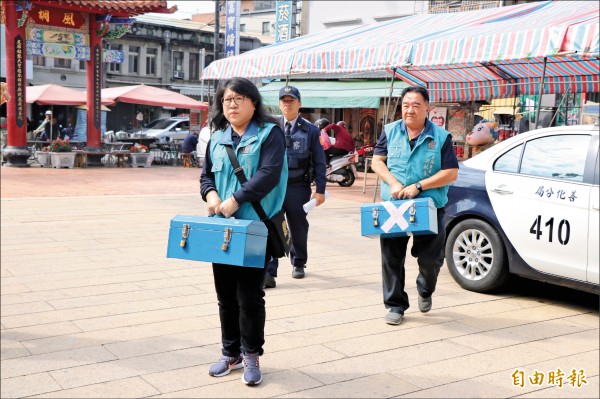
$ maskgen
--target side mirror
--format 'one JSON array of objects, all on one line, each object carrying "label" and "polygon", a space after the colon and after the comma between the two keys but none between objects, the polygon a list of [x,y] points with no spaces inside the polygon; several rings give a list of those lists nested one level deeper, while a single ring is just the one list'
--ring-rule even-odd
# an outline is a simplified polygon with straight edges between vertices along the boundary
[{"label": "side mirror", "polygon": [[178,127],[174,129],[176,130],[174,131],[178,132],[182,130],[182,129]]}]

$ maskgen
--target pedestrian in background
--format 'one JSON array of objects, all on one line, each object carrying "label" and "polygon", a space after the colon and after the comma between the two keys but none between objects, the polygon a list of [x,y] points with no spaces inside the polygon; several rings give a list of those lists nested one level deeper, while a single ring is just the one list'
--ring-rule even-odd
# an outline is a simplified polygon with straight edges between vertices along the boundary
[{"label": "pedestrian in background", "polygon": [[[287,182],[287,163],[285,155],[285,139],[277,120],[269,117],[264,109],[259,91],[253,83],[244,78],[234,78],[224,82],[217,90],[211,114],[211,124],[214,131],[208,143],[201,181],[201,196],[207,202],[208,214],[247,220],[260,220],[251,203],[259,202],[270,219],[281,210]],[[213,273],[218,302],[221,327],[222,355],[218,362],[210,367],[209,375],[219,377],[229,374],[231,370],[244,367],[242,382],[247,385],[258,385],[263,380],[259,365],[259,358],[263,353],[265,322],[266,318],[263,283],[266,269],[226,265],[213,263]],[[236,177],[226,147],[232,147],[248,180],[243,186]],[[266,248],[265,266],[272,256]]]},{"label": "pedestrian in background", "polygon": [[[444,206],[447,202],[448,185],[458,177],[458,162],[452,146],[451,134],[426,118],[430,109],[428,92],[424,87],[415,86],[404,89],[401,95],[402,119],[386,125],[374,150],[372,168],[382,181],[380,194],[383,200],[431,197],[437,209],[438,234],[413,236],[411,255],[417,258],[419,269],[417,280],[418,302],[420,311],[424,313],[430,310],[439,272],[444,262],[444,250],[445,232],[442,220],[444,213]],[[387,324],[397,325],[401,323],[404,313],[409,307],[408,295],[405,290],[405,262],[407,246],[410,237],[396,237],[388,238],[381,236],[380,240],[384,305],[389,311],[384,318]],[[427,164],[433,168],[423,168]]]},{"label": "pedestrian in background", "polygon": [[186,154],[190,154],[196,151],[197,146],[198,142],[199,132],[190,132],[184,139],[184,140],[182,144],[182,153]]},{"label": "pedestrian in background", "polygon": [[345,155],[351,152],[355,151],[356,147],[355,141],[350,133],[342,124],[346,125],[342,120],[336,124],[332,123],[325,126],[324,129],[327,131],[332,130],[334,133],[334,142],[331,147],[327,150],[325,152],[327,156],[327,163],[329,164],[332,158],[336,155]]},{"label": "pedestrian in background", "polygon": [[[283,207],[286,217],[291,239],[290,256],[292,267],[292,277],[299,279],[304,277],[306,264],[308,259],[307,244],[309,225],[303,205],[311,199],[315,197],[318,206],[326,200],[324,195],[326,186],[325,170],[325,156],[323,148],[319,141],[320,132],[317,127],[299,116],[299,111],[301,107],[301,96],[299,90],[292,86],[285,86],[279,90],[279,105],[283,116],[281,121],[284,128],[287,151],[287,157],[289,170],[286,194]],[[268,266],[264,288],[275,288],[278,266],[278,259],[274,258]],[[313,179],[316,183],[316,189],[313,194],[311,187]]]},{"label": "pedestrian in background", "polygon": [[[50,136],[49,134],[46,134],[46,126],[50,124],[52,119],[52,111],[48,109],[45,113],[45,117],[44,118],[40,123],[38,127],[33,131],[36,135],[41,133],[40,137],[39,138],[40,140],[47,141]],[[49,127],[48,130],[49,132]]]}]

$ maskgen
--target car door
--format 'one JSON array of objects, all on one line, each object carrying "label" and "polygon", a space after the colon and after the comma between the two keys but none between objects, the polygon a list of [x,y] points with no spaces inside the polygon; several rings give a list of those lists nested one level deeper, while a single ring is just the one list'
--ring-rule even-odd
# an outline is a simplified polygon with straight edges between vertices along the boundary
[{"label": "car door", "polygon": [[556,131],[546,136],[534,136],[519,146],[500,155],[486,172],[486,188],[495,213],[508,238],[521,257],[533,268],[539,271],[586,282],[588,250],[589,208],[591,181],[585,182],[584,177],[591,139],[591,134],[569,134]]},{"label": "car door", "polygon": [[589,213],[590,211],[589,223],[588,246],[588,258],[587,281],[596,284],[600,284],[599,269],[600,258],[599,255],[599,239],[600,227],[599,223],[600,215],[600,198],[599,200],[600,188],[599,184],[600,178],[600,157],[598,153],[598,137],[596,137],[595,145],[593,142],[592,145],[592,152],[595,152],[595,157],[596,159],[594,169],[594,182],[591,191]]}]

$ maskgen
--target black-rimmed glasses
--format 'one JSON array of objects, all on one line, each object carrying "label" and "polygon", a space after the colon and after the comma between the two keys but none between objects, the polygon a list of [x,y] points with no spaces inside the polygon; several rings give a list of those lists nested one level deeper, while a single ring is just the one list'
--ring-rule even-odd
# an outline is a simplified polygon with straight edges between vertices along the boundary
[{"label": "black-rimmed glasses", "polygon": [[236,97],[226,98],[222,98],[221,101],[223,105],[231,106],[232,102],[236,104],[237,105],[241,105],[247,97],[245,96],[234,96]]}]

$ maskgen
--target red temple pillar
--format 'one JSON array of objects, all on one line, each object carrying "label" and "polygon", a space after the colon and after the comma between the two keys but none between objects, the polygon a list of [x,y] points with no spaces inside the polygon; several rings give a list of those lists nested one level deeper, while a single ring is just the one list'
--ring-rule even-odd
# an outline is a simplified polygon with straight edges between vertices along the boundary
[{"label": "red temple pillar", "polygon": [[102,38],[98,36],[98,24],[94,19],[95,15],[90,14],[89,34],[90,40],[90,60],[86,63],[87,109],[87,145],[86,149],[88,153],[88,165],[93,166],[103,166],[101,159],[104,155],[101,140],[101,100],[102,78],[102,63],[103,59],[102,48]]},{"label": "red temple pillar", "polygon": [[5,32],[6,70],[6,81],[10,98],[7,104],[7,146],[3,150],[3,156],[7,161],[4,166],[11,167],[28,167],[27,160],[30,154],[27,144],[27,117],[25,99],[26,82],[25,59],[26,45],[24,24],[18,28],[18,14],[15,1],[9,0],[4,3],[6,26]]}]

